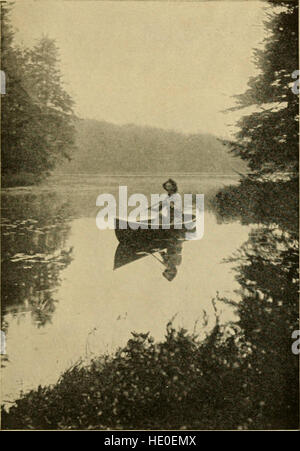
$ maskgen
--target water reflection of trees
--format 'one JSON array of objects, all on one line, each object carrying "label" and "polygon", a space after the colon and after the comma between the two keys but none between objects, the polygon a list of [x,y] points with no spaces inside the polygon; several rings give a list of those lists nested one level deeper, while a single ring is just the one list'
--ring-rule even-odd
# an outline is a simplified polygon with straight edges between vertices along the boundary
[{"label": "water reflection of trees", "polygon": [[[217,210],[220,222],[239,218],[243,224],[257,224],[250,232],[248,239],[234,255],[226,260],[234,264],[237,279],[240,285],[240,301],[236,303],[223,298],[224,302],[235,305],[239,316],[238,325],[242,339],[247,344],[248,352],[242,363],[244,386],[245,408],[251,412],[251,421],[247,427],[272,428],[297,427],[298,410],[298,380],[299,374],[298,357],[291,353],[292,331],[299,329],[298,316],[298,301],[299,261],[297,224],[297,195],[295,191],[295,183],[260,183],[247,180],[238,187],[225,188],[217,197]],[[253,418],[252,412],[256,412],[256,418]],[[245,189],[251,187],[247,194]]]},{"label": "water reflection of trees", "polygon": [[298,225],[299,205],[298,200],[299,184],[297,179],[286,181],[281,180],[276,182],[272,181],[265,181],[263,182],[249,178],[245,178],[241,180],[239,185],[233,186],[227,186],[217,193],[214,204],[214,211],[217,217],[220,222],[227,222],[239,219],[242,224],[276,224],[285,230],[298,231]]},{"label": "water reflection of trees", "polygon": [[70,227],[66,219],[68,215],[68,205],[63,203],[54,195],[45,194],[37,196],[33,195],[12,197],[4,201],[4,206],[2,230],[2,316],[4,320],[7,313],[20,314],[30,312],[35,323],[38,327],[43,326],[51,320],[56,305],[55,292],[60,282],[60,276],[61,270],[68,266],[72,259],[72,249],[66,247]]}]

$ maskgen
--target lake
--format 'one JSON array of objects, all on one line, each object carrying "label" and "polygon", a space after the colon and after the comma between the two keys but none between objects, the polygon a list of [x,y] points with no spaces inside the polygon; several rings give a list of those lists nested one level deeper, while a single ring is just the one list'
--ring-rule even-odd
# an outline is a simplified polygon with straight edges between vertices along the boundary
[{"label": "lake", "polygon": [[[236,291],[239,287],[231,263],[223,260],[229,257],[247,240],[250,228],[238,220],[221,221],[214,207],[214,196],[219,189],[229,184],[236,184],[239,180],[232,176],[211,176],[207,174],[182,175],[174,174],[154,176],[150,175],[106,176],[100,175],[68,174],[63,177],[53,177],[40,186],[2,190],[2,328],[6,334],[6,357],[3,361],[2,380],[2,398],[5,403],[13,402],[21,393],[42,385],[55,383],[62,372],[81,359],[86,361],[101,353],[110,352],[125,344],[132,331],[149,332],[158,340],[164,336],[167,324],[171,319],[175,325],[196,332],[202,337],[215,325],[215,307],[223,323],[235,318],[232,306],[212,301],[217,295],[237,299]],[[181,193],[198,193],[205,195],[205,230],[202,240],[184,241],[177,246],[176,275],[170,282],[163,276],[164,268],[162,263],[167,251],[163,248],[135,259],[125,253],[118,268],[114,269],[118,251],[118,241],[113,230],[99,230],[96,226],[96,197],[104,192],[117,195],[119,185],[127,185],[129,195],[135,192],[145,194],[162,193],[161,184],[171,175],[177,182]]]}]

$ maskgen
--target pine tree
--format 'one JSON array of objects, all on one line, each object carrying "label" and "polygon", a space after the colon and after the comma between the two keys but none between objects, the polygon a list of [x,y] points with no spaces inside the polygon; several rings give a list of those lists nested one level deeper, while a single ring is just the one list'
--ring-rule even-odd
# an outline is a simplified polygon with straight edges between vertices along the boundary
[{"label": "pine tree", "polygon": [[292,175],[298,172],[298,97],[291,88],[295,81],[292,77],[293,72],[298,69],[298,1],[280,1],[268,0],[272,5],[272,11],[268,13],[268,20],[265,24],[268,34],[264,41],[264,48],[254,50],[255,63],[259,71],[258,75],[250,79],[245,93],[237,96],[237,106],[233,110],[242,109],[250,107],[256,111],[242,117],[238,124],[239,130],[236,135],[236,141],[230,143],[232,152],[246,160],[254,175],[261,176],[267,174],[279,172],[287,172]]},{"label": "pine tree", "polygon": [[2,147],[2,174],[17,174],[21,172],[28,172],[36,175],[36,180],[49,173],[62,158],[69,158],[75,146],[75,131],[74,127],[73,102],[71,98],[64,89],[59,68],[58,50],[53,40],[43,37],[33,49],[21,48],[14,44],[14,34],[9,21],[9,7],[4,6],[2,10],[1,21],[2,26],[1,69],[5,71],[7,82],[6,94],[2,96],[2,106],[1,111],[2,131],[1,135]]},{"label": "pine tree", "polygon": [[9,20],[10,7],[1,5],[1,70],[5,71],[6,81],[6,94],[1,96],[1,153],[2,173],[20,172],[22,169],[27,170],[27,166],[26,149],[24,139],[24,126],[30,121],[38,111],[32,102],[29,95],[23,87],[22,82],[21,59],[21,51],[14,46],[13,39],[13,32]]},{"label": "pine tree", "polygon": [[38,148],[47,150],[49,169],[52,169],[62,156],[69,159],[74,146],[74,134],[73,101],[63,87],[59,69],[58,50],[54,41],[44,36],[32,50],[26,51],[25,74],[26,72],[25,84],[26,90],[31,93],[33,99],[40,109],[40,113],[37,119],[36,128],[41,131],[34,144]]}]

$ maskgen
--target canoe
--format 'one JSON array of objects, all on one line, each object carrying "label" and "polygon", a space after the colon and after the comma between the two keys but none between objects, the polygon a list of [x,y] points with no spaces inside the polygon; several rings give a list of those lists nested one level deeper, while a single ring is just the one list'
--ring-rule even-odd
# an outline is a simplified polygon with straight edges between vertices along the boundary
[{"label": "canoe", "polygon": [[183,221],[181,229],[176,229],[173,224],[164,225],[164,229],[160,223],[157,229],[151,229],[151,220],[143,220],[139,223],[131,222],[121,218],[116,218],[115,229],[115,233],[117,238],[120,243],[128,243],[144,241],[145,242],[150,242],[154,240],[160,240],[169,239],[173,237],[184,237],[187,230],[192,231],[195,226],[194,217],[186,221]]}]

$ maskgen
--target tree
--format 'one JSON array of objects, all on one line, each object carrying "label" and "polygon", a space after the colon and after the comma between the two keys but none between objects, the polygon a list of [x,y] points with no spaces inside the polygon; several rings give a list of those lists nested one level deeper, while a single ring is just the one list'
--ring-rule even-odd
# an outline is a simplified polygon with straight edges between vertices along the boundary
[{"label": "tree", "polygon": [[63,87],[61,74],[59,69],[58,50],[53,40],[44,37],[31,49],[18,47],[14,44],[12,28],[9,21],[9,7],[4,6],[2,10],[1,21],[2,25],[1,62],[1,68],[5,71],[7,82],[6,94],[2,98],[2,107],[1,111],[2,129],[1,137],[2,145],[2,173],[7,174],[17,174],[23,171],[35,174],[37,179],[41,176],[48,174],[62,158],[69,158],[75,146],[75,135],[73,109],[73,101]]},{"label": "tree", "polygon": [[10,172],[19,172],[22,167],[22,159],[25,167],[27,162],[24,156],[23,142],[24,134],[22,131],[25,125],[34,114],[34,107],[29,95],[24,89],[22,85],[22,75],[20,67],[21,52],[13,46],[13,32],[9,20],[10,7],[1,5],[1,70],[5,71],[6,79],[6,94],[1,97],[1,155],[2,169],[3,173]]},{"label": "tree", "polygon": [[70,155],[74,147],[74,138],[73,101],[63,87],[61,79],[62,78],[58,67],[58,50],[54,41],[44,36],[34,48],[25,52],[25,64],[24,64],[26,76],[24,83],[26,89],[39,107],[40,113],[36,119],[36,132],[40,131],[35,137],[33,143],[37,151],[47,150],[47,163],[49,169],[53,169],[57,161],[64,157],[70,160]]},{"label": "tree", "polygon": [[248,87],[245,93],[236,96],[237,106],[231,110],[243,109],[249,107],[256,109],[252,113],[244,116],[238,123],[239,130],[236,136],[236,141],[230,143],[232,152],[248,162],[250,169],[258,176],[265,174],[278,172],[288,172],[294,174],[298,172],[298,96],[293,93],[291,86],[294,82],[292,74],[298,67],[298,1],[282,1],[268,0],[272,5],[272,10],[268,15],[268,20],[265,24],[268,35],[265,39],[263,49],[256,49],[254,53],[256,66],[259,70],[259,74],[249,80]]}]

